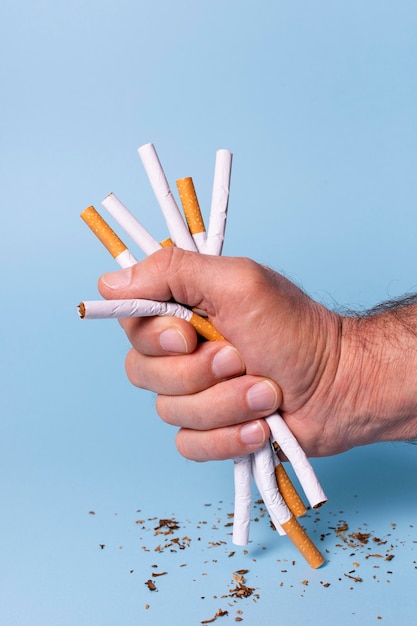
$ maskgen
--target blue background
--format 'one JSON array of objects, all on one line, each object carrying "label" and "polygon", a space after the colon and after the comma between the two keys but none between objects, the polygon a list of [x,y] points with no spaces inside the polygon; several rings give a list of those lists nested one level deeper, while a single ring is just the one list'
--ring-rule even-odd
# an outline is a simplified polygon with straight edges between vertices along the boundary
[{"label": "blue background", "polygon": [[[366,447],[313,463],[330,500],[326,507],[305,519],[306,527],[325,552],[329,562],[317,572],[308,568],[285,539],[275,536],[257,504],[248,553],[231,545],[228,523],[233,499],[231,463],[194,464],[179,457],[173,445],[174,431],[158,422],[152,395],[129,386],[122,367],[128,345],[116,322],[80,323],[75,310],[78,301],[97,297],[96,277],[116,267],[77,215],[113,190],[160,240],[167,235],[136,151],[142,143],[154,142],[171,185],[178,177],[193,176],[203,210],[209,210],[215,150],[226,147],[234,153],[230,214],[224,254],[246,255],[285,273],[314,297],[332,307],[361,308],[415,290],[417,108],[417,7],[413,1],[342,2],[215,0],[142,1],[128,0],[2,0],[0,4],[1,147],[0,160],[2,233],[1,257],[0,538],[0,623],[10,626],[116,626],[176,624],[190,626],[212,617],[219,608],[230,611],[217,622],[289,624],[347,624],[398,623],[415,624],[416,559],[415,498],[416,447],[398,443]],[[185,549],[154,551],[173,536],[154,536],[159,518],[175,517],[181,526],[173,537],[187,537]],[[258,594],[237,601],[230,597],[233,571],[247,568],[246,583]],[[352,533],[370,533],[369,544],[349,545],[335,531],[344,520]],[[145,583],[156,570],[169,573],[154,579],[159,591],[150,592]]]}]

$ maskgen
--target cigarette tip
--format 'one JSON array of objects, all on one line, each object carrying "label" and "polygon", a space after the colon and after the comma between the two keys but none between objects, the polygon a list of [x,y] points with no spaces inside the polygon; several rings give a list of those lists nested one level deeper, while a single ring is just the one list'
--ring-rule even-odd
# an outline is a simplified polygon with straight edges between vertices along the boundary
[{"label": "cigarette tip", "polygon": [[81,212],[80,217],[83,217],[87,212],[94,211],[95,209],[93,205],[90,205]]},{"label": "cigarette tip", "polygon": [[79,316],[82,319],[84,319],[85,315],[85,306],[83,302],[81,302],[78,306],[77,308]]}]

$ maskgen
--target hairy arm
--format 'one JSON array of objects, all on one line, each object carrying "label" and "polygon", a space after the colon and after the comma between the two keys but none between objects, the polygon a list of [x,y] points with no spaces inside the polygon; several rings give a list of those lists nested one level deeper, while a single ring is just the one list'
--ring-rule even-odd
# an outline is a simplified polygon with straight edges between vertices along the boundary
[{"label": "hairy arm", "polygon": [[410,295],[405,297],[380,304],[364,314],[344,318],[342,343],[345,363],[342,375],[342,387],[352,398],[358,441],[358,445],[389,440],[408,440],[417,438],[417,295]]}]

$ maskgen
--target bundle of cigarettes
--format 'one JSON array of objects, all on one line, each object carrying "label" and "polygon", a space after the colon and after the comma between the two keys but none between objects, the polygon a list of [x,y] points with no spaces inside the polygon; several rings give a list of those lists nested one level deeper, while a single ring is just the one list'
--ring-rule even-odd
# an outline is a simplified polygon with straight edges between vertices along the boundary
[{"label": "bundle of cigarettes", "polygon": [[[297,520],[307,509],[292,483],[278,456],[280,449],[291,464],[311,507],[317,508],[327,500],[313,469],[303,450],[281,416],[277,412],[266,418],[271,434],[270,439],[262,449],[246,457],[234,459],[235,504],[233,527],[233,542],[237,545],[248,544],[252,502],[251,485],[253,477],[273,523],[279,534],[288,535],[312,568],[319,568],[324,562],[324,558]],[[146,256],[165,246],[174,245],[190,251],[220,256],[223,246],[229,198],[232,156],[228,150],[218,150],[216,155],[209,225],[206,230],[192,179],[184,178],[176,181],[184,216],[183,218],[170,187],[153,144],[147,144],[139,147],[138,152],[169,230],[170,237],[161,243],[157,241],[112,192],[103,200],[102,205],[142,251]],[[78,311],[81,319],[121,318],[162,315],[177,316],[190,322],[201,336],[210,341],[224,339],[207,318],[175,302],[163,302],[141,299],[85,301],[79,304]],[[138,262],[132,253],[94,207],[90,206],[81,213],[82,218],[123,269]]]}]

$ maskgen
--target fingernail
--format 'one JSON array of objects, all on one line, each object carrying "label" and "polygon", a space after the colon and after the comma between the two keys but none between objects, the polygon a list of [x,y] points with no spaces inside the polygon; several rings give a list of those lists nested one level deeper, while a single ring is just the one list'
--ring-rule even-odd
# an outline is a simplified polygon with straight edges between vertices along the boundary
[{"label": "fingernail", "polygon": [[127,268],[116,272],[107,273],[102,276],[101,279],[104,284],[110,288],[115,290],[124,288],[128,286],[131,282],[132,272],[131,268]]},{"label": "fingernail", "polygon": [[240,437],[242,442],[247,445],[262,444],[265,440],[265,433],[263,429],[258,421],[254,421],[246,424],[241,427],[240,432]]},{"label": "fingernail", "polygon": [[271,410],[276,407],[277,399],[277,394],[272,384],[268,381],[264,381],[257,383],[250,388],[247,393],[247,401],[251,410],[256,411],[262,411]]},{"label": "fingernail", "polygon": [[244,365],[239,353],[236,349],[230,346],[226,346],[216,353],[213,359],[212,366],[212,371],[217,378],[222,379],[241,374],[244,370]]},{"label": "fingernail", "polygon": [[188,345],[186,340],[183,334],[179,330],[171,328],[163,331],[160,335],[160,344],[163,349],[168,352],[183,353],[188,353]]}]

